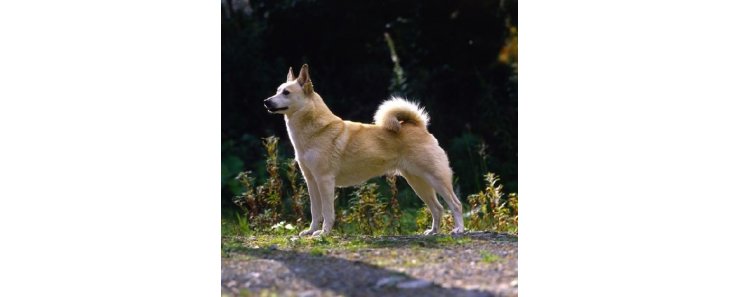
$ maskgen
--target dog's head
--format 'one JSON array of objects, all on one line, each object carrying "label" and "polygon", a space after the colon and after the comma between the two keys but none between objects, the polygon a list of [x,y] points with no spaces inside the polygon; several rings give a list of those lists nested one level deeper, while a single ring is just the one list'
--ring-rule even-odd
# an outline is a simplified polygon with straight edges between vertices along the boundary
[{"label": "dog's head", "polygon": [[277,89],[276,94],[264,101],[264,105],[270,113],[290,114],[302,108],[310,100],[309,95],[313,94],[313,85],[309,76],[308,65],[304,64],[301,69],[298,78],[295,78],[291,67],[288,71],[286,82],[280,85]]}]

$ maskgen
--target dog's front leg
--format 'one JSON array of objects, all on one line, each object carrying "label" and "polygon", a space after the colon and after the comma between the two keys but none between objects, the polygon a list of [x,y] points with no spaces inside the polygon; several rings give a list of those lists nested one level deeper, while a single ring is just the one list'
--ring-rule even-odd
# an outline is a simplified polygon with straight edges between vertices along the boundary
[{"label": "dog's front leg", "polygon": [[322,230],[317,231],[313,233],[314,236],[327,235],[331,232],[335,220],[334,201],[335,179],[331,177],[326,176],[316,180],[321,196],[321,205],[322,209],[323,223]]},{"label": "dog's front leg", "polygon": [[319,189],[312,175],[306,170],[303,171],[308,189],[310,198],[311,208],[311,223],[310,228],[299,233],[299,236],[311,235],[319,229],[323,218],[322,213],[322,201]]}]

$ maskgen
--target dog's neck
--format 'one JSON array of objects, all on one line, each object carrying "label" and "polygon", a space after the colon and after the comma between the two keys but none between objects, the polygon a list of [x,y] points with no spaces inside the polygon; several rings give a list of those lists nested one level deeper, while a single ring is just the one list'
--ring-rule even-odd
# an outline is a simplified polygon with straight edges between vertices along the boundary
[{"label": "dog's neck", "polygon": [[309,98],[309,102],[305,104],[302,108],[290,114],[285,114],[286,125],[288,129],[289,135],[294,146],[299,148],[309,140],[301,138],[315,134],[313,132],[319,131],[331,123],[337,121],[341,121],[341,118],[335,116],[317,93],[312,93]]}]

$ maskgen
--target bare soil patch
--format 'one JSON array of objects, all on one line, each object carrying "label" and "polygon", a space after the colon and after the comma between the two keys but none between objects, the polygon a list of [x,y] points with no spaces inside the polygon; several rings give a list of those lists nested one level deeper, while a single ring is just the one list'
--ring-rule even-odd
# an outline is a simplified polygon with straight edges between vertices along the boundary
[{"label": "bare soil patch", "polygon": [[223,296],[435,296],[518,296],[518,241],[516,236],[487,232],[472,232],[458,236],[441,235],[433,236],[386,236],[376,237],[354,236],[336,236],[321,238],[299,238],[291,235],[275,236],[222,237],[222,270],[221,287]]}]

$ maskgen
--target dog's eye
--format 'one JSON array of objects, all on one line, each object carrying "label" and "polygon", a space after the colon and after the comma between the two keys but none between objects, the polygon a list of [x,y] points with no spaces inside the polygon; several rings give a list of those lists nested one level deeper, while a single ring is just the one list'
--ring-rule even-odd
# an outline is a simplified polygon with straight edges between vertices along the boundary
[{"label": "dog's eye", "polygon": [[289,95],[290,92],[287,90],[285,90],[281,93],[286,96]]}]

